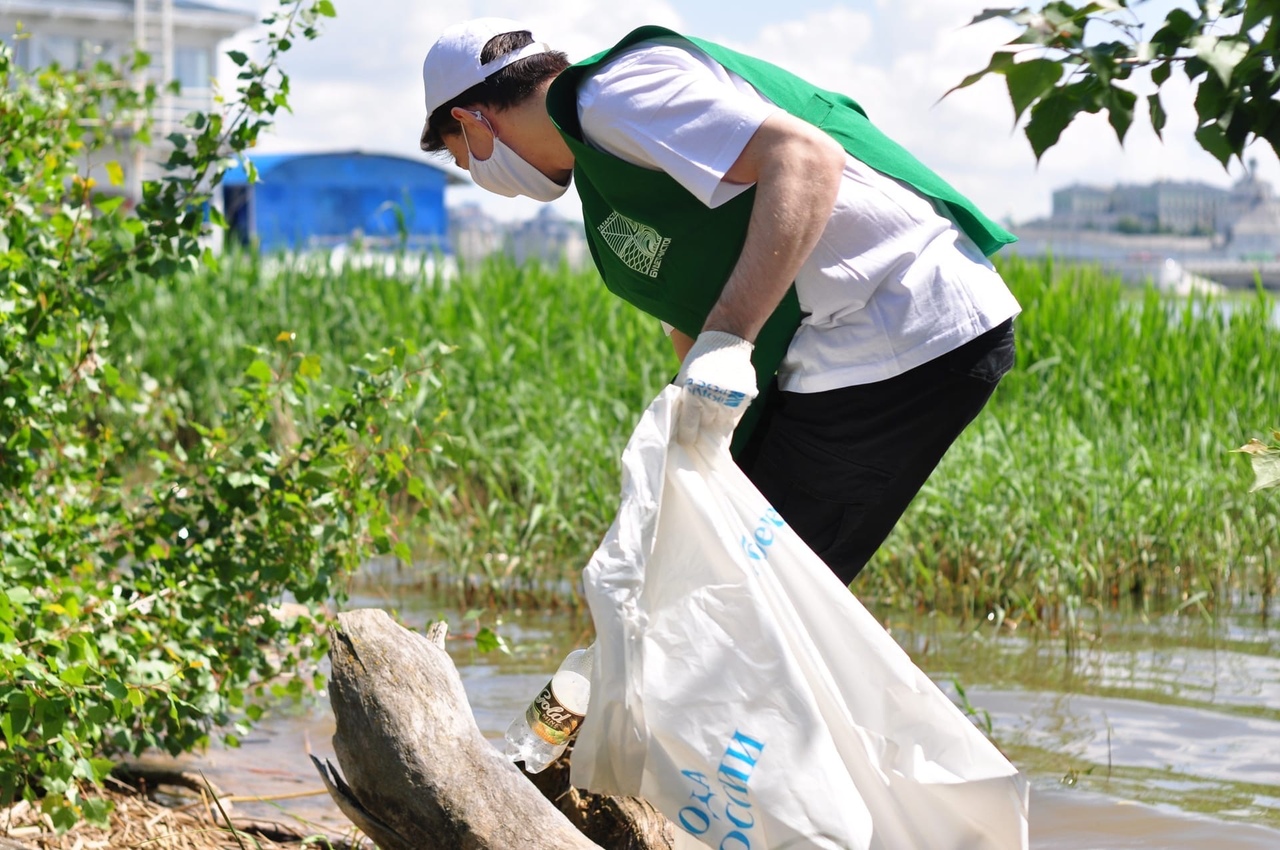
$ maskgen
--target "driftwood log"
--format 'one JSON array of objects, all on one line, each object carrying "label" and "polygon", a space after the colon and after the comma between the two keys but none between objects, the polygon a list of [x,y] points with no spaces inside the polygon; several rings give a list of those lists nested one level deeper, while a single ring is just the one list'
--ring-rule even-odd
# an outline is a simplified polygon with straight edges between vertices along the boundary
[{"label": "driftwood log", "polygon": [[455,666],[444,648],[444,625],[439,623],[425,636],[400,626],[381,610],[368,609],[342,613],[331,633],[329,695],[337,726],[333,741],[338,766],[312,758],[334,800],[347,817],[383,850],[574,850],[599,847],[608,850],[670,850],[675,847],[675,828],[642,799],[594,796],[569,787],[566,759],[532,777],[506,759],[479,731]]}]

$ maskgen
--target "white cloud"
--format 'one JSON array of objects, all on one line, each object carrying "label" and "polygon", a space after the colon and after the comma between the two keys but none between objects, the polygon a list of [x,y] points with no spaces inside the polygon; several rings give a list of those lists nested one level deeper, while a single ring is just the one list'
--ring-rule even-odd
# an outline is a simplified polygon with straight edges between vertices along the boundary
[{"label": "white cloud", "polygon": [[572,61],[581,60],[616,42],[630,31],[642,25],[653,24],[679,30],[683,23],[682,17],[671,4],[662,0],[610,4],[606,11],[598,0],[554,0],[550,2],[529,3],[525,0],[497,0],[482,5],[487,6],[486,14],[498,14],[515,19],[527,24],[536,37],[567,53]]},{"label": "white cloud", "polygon": [[[1013,114],[1002,81],[992,78],[939,100],[946,91],[987,62],[992,51],[1016,34],[1001,21],[965,26],[990,0],[878,0],[856,4],[827,3],[823,0],[791,0],[792,15],[771,6],[771,22],[756,24],[744,16],[716,16],[717,40],[785,67],[825,88],[843,91],[860,102],[878,125],[995,216],[1023,220],[1049,212],[1052,190],[1073,183],[1143,182],[1156,179],[1195,179],[1225,186],[1241,172],[1235,165],[1231,177],[1193,142],[1192,91],[1176,76],[1166,87],[1166,108],[1170,115],[1163,145],[1154,135],[1144,114],[1138,115],[1122,150],[1105,118],[1086,115],[1076,121],[1037,166],[1026,137],[1013,128]],[[463,0],[446,4],[406,3],[401,0],[335,0],[339,18],[327,22],[319,41],[297,45],[284,59],[293,84],[293,115],[282,116],[262,147],[267,151],[357,148],[415,156],[422,115],[419,69],[424,53],[443,27],[471,16],[499,15],[521,19],[539,36],[578,60],[609,45],[635,26],[654,22],[681,31],[687,19],[706,15],[707,0],[650,0],[602,7],[598,0]],[[524,217],[537,209],[536,203],[492,198],[477,190],[452,190],[455,200],[475,199],[502,217]],[[1257,145],[1262,176],[1280,186],[1280,164],[1266,145]],[[556,204],[566,215],[577,215],[576,201],[569,197]],[[262,7],[258,0],[238,0],[240,6]]]},{"label": "white cloud", "polygon": [[728,45],[783,67],[825,88],[840,89],[844,82],[853,83],[866,66],[866,61],[857,61],[865,54],[874,34],[875,20],[867,14],[839,7],[834,7],[791,20],[762,27],[753,39],[745,43]]}]

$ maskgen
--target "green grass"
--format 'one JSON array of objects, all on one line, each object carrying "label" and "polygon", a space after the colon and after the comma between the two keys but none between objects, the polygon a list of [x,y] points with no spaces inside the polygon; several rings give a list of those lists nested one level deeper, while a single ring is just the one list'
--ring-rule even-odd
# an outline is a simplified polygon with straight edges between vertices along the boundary
[{"label": "green grass", "polygon": [[408,339],[423,347],[437,343],[454,349],[442,361],[437,392],[447,414],[439,423],[420,423],[444,460],[433,475],[437,500],[413,530],[427,572],[473,603],[489,600],[508,602],[533,594],[544,603],[573,599],[572,582],[611,520],[618,502],[620,452],[641,411],[679,366],[657,323],[607,294],[595,274],[494,261],[452,280],[400,268],[331,267],[317,259],[268,260],[242,255],[225,257],[220,272],[178,278],[167,291],[120,293],[114,342],[117,357],[126,350],[146,371],[187,388],[195,415],[216,417],[235,375],[249,363],[245,345],[263,344],[292,332],[296,350],[320,353],[328,378],[335,380],[364,353]]},{"label": "green grass", "polygon": [[[1151,605],[1253,604],[1270,596],[1280,544],[1280,506],[1273,495],[1250,493],[1248,464],[1229,451],[1280,423],[1280,331],[1269,321],[1275,304],[1267,297],[1182,300],[1130,289],[1094,270],[1011,259],[1000,265],[1025,310],[1017,323],[1019,361],[987,409],[957,443],[854,589],[883,604],[944,607],[961,612],[1069,624],[1082,607],[1131,596]],[[576,577],[617,510],[620,451],[639,414],[678,366],[656,323],[607,293],[594,273],[492,262],[449,281],[403,266],[376,268],[241,256],[226,257],[221,271],[176,278],[167,290],[118,292],[113,348],[162,380],[185,387],[198,414],[217,415],[229,380],[248,363],[244,348],[293,332],[296,350],[319,353],[330,375],[338,377],[364,353],[404,340],[454,347],[440,367],[438,395],[448,414],[438,423],[419,423],[437,449],[431,475],[436,497],[414,530],[424,576],[457,592],[459,600],[510,603],[532,596],[546,605],[573,599]]]},{"label": "green grass", "polygon": [[1013,260],[1001,265],[1025,310],[1017,322],[1018,366],[1001,384],[991,405],[953,448],[874,561],[867,583],[873,593],[908,604],[922,601],[979,614],[990,609],[1058,624],[1075,616],[1081,604],[1107,604],[1126,594],[1160,605],[1209,604],[1254,596],[1268,600],[1273,589],[1280,509],[1274,496],[1247,493],[1252,476],[1243,457],[1230,453],[1251,437],[1264,435],[1280,418],[1280,331],[1271,321],[1274,303],[1269,297],[1176,300],[1149,290],[1138,294],[1094,270]]}]

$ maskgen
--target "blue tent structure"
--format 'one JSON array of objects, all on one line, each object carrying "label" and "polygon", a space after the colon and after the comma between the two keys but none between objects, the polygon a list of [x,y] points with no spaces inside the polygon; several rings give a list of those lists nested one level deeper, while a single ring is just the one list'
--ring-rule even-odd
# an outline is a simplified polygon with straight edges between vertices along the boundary
[{"label": "blue tent structure", "polygon": [[449,252],[444,192],[447,185],[466,182],[427,162],[398,156],[350,151],[340,152],[253,155],[250,160],[257,173],[257,181],[251,184],[243,164],[228,171],[222,182],[223,209],[234,238],[244,244],[257,244],[262,251],[331,247],[359,239],[366,248],[407,246]]}]

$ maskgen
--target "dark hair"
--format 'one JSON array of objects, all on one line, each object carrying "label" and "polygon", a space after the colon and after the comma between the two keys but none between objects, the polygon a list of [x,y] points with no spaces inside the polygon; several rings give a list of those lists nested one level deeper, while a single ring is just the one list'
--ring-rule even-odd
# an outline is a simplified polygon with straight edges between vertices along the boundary
[{"label": "dark hair", "polygon": [[[440,151],[444,146],[443,136],[460,132],[460,124],[451,114],[452,108],[478,103],[497,109],[505,109],[521,102],[534,93],[543,82],[558,75],[570,65],[565,53],[557,51],[548,51],[516,61],[433,110],[422,135],[420,145],[423,150],[433,152]],[[531,44],[533,40],[530,31],[516,31],[497,35],[490,39],[482,49],[480,58],[482,65]]]}]

